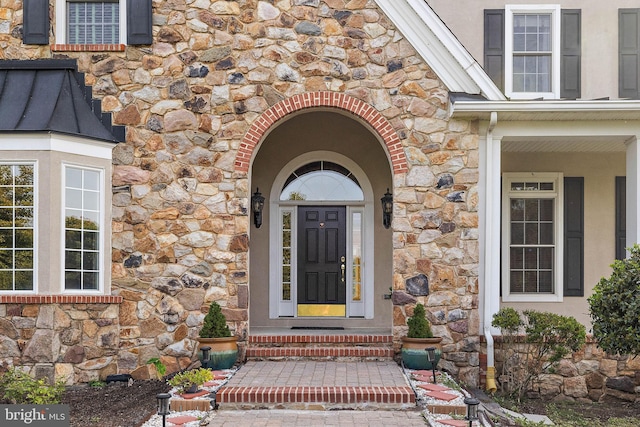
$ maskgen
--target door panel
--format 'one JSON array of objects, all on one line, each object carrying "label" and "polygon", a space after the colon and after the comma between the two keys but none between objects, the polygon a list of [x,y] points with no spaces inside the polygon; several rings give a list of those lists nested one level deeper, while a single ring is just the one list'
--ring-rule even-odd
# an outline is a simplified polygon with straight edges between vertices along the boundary
[{"label": "door panel", "polygon": [[300,206],[298,214],[299,221],[298,228],[299,248],[298,257],[299,261],[298,272],[298,304],[346,304],[346,279],[343,272],[344,258],[346,254],[346,206]]}]

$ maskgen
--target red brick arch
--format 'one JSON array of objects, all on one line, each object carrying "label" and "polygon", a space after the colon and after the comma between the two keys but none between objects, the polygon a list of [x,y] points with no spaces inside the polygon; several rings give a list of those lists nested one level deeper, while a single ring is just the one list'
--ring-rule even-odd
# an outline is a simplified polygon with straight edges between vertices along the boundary
[{"label": "red brick arch", "polygon": [[240,172],[248,172],[252,155],[255,149],[268,130],[278,121],[290,114],[304,109],[322,107],[332,107],[348,111],[362,119],[369,124],[382,139],[391,159],[394,174],[408,171],[407,160],[399,136],[389,121],[370,105],[360,100],[341,93],[322,91],[296,95],[290,98],[281,101],[274,105],[257,118],[245,135],[240,145],[235,161],[235,171]]}]

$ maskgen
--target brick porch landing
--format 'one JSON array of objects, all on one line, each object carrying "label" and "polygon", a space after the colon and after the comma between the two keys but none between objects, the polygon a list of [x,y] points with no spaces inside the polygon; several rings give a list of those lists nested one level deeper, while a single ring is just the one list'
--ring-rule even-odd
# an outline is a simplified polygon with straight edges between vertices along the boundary
[{"label": "brick porch landing", "polygon": [[297,361],[248,361],[217,394],[216,399],[220,410],[231,409],[298,409],[317,410],[340,409],[402,409],[415,407],[415,395],[397,364],[391,361],[344,362],[299,360]]}]

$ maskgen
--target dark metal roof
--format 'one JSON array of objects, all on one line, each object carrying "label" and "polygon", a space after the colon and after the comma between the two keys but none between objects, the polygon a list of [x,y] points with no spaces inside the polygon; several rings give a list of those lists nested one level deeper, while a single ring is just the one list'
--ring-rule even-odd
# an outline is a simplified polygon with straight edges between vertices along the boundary
[{"label": "dark metal roof", "polygon": [[92,98],[91,87],[84,84],[84,74],[78,73],[75,60],[0,60],[0,132],[54,132],[113,142],[124,142],[125,127],[111,125],[111,113],[101,113],[101,102]]}]

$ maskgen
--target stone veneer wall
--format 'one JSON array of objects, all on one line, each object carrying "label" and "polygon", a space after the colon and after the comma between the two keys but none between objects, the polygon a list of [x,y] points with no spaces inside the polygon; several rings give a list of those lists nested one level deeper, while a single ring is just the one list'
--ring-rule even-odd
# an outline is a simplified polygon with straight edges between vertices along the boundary
[{"label": "stone veneer wall", "polygon": [[[640,357],[635,357],[610,355],[598,348],[592,336],[588,336],[586,345],[583,349],[562,359],[549,373],[543,374],[534,386],[532,396],[538,396],[545,399],[566,400],[577,400],[607,402],[624,401],[631,402],[640,401]],[[496,377],[499,381],[504,354],[500,337],[495,337],[495,343]],[[486,355],[486,348],[484,344],[482,357]],[[486,368],[486,360],[483,360],[483,368]]]},{"label": "stone veneer wall", "polygon": [[[393,322],[397,348],[415,301],[426,304],[436,334],[444,337],[444,366],[470,384],[477,383],[479,350],[477,296],[478,240],[477,199],[478,163],[477,124],[447,118],[448,92],[433,72],[371,0],[188,1],[184,0],[154,1],[154,43],[150,46],[127,46],[123,52],[52,52],[50,46],[26,46],[21,43],[22,1],[2,0],[0,4],[0,59],[75,58],[104,111],[113,113],[114,123],[127,126],[127,141],[114,148],[112,228],[112,293],[123,298],[122,304],[2,305],[3,329],[11,332],[0,344],[0,359],[6,364],[48,367],[61,375],[74,371],[73,382],[90,380],[114,372],[133,372],[141,378],[150,375],[144,362],[158,355],[172,368],[184,368],[194,356],[196,337],[208,302],[218,300],[234,331],[242,340],[247,336],[249,292],[248,260],[249,218],[248,214],[249,180],[247,171],[234,165],[241,143],[252,123],[279,101],[308,92],[327,91],[343,93],[371,105],[391,124],[401,141],[409,170],[394,173],[393,270]],[[39,336],[51,341],[51,351],[36,357],[29,356],[30,343]]]}]

